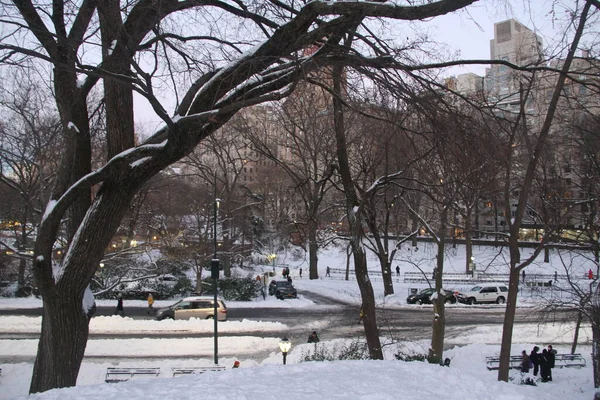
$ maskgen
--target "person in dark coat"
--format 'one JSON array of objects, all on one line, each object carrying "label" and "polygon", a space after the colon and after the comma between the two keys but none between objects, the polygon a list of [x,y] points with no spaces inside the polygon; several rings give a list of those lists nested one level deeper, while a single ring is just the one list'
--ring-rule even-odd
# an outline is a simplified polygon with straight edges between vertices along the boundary
[{"label": "person in dark coat", "polygon": [[530,360],[533,365],[534,368],[533,373],[534,376],[537,376],[539,369],[539,360],[540,354],[537,352],[539,351],[539,347],[538,346],[534,346],[529,356]]},{"label": "person in dark coat", "polygon": [[121,294],[119,294],[116,309],[115,314],[123,317],[124,316],[123,299]]},{"label": "person in dark coat", "polygon": [[314,331],[309,335],[307,343],[316,343],[320,342],[320,340],[318,336],[316,331]]},{"label": "person in dark coat", "polygon": [[527,354],[526,350],[523,350],[522,353],[521,372],[526,373],[530,372],[529,371],[530,365],[530,359],[528,355]]},{"label": "person in dark coat", "polygon": [[547,357],[549,365],[548,376],[548,381],[552,381],[552,370],[555,366],[555,361],[557,352],[552,347],[552,345],[548,345],[548,352]]},{"label": "person in dark coat", "polygon": [[398,266],[396,266],[396,275],[399,276],[400,276],[400,267]]},{"label": "person in dark coat", "polygon": [[547,349],[543,349],[542,353],[539,356],[538,361],[540,368],[540,375],[542,379],[542,382],[548,382],[549,375],[550,373],[550,363],[548,359],[548,353]]}]

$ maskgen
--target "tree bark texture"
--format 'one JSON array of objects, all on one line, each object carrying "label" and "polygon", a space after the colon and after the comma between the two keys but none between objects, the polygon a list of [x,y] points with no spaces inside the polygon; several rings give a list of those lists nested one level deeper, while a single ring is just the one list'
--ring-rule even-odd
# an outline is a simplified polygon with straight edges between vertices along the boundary
[{"label": "tree bark texture", "polygon": [[444,206],[440,214],[439,241],[437,241],[436,273],[435,280],[435,288],[437,296],[434,302],[434,311],[432,327],[432,338],[428,356],[429,363],[443,364],[443,355],[445,335],[445,295],[442,291],[445,243],[445,233],[447,226],[447,207]]},{"label": "tree bark texture", "polygon": [[[505,316],[503,324],[500,357],[500,362],[506,359],[507,365],[510,358],[514,321],[516,313],[516,305],[518,294],[518,290],[520,270],[513,265],[513,260],[511,260],[511,264],[509,278],[509,290],[507,296]],[[500,366],[498,373],[498,380],[507,382],[509,377],[509,368],[503,368]]]}]

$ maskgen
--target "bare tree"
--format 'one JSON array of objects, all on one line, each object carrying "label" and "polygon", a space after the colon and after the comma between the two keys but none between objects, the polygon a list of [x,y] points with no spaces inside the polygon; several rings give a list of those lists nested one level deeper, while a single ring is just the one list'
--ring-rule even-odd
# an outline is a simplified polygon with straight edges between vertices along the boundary
[{"label": "bare tree", "polygon": [[[579,14],[573,16],[573,22],[576,27],[575,35],[569,46],[569,50],[556,81],[552,96],[543,114],[541,127],[538,133],[534,135],[526,128],[526,102],[531,85],[526,91],[521,91],[520,111],[516,122],[513,126],[511,138],[515,138],[517,131],[528,135],[522,138],[527,152],[523,167],[524,173],[517,186],[519,194],[514,217],[507,218],[509,233],[510,269],[509,288],[501,346],[498,380],[508,381],[510,355],[520,272],[536,258],[543,248],[543,241],[528,259],[522,261],[519,243],[520,230],[527,208],[530,190],[540,159],[550,133],[558,103],[578,45],[583,33],[593,2],[586,2]],[[513,157],[508,157],[505,171],[504,186],[504,201],[505,215],[508,216],[512,214],[510,197],[513,192],[513,182],[511,175]],[[517,142],[513,140],[509,140],[510,148]]]}]

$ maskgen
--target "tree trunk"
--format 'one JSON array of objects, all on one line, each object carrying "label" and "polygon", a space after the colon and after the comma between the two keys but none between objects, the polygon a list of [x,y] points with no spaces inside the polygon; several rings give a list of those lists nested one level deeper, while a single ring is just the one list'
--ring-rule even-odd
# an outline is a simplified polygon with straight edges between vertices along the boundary
[{"label": "tree trunk", "polygon": [[394,294],[393,279],[392,271],[391,266],[391,262],[386,258],[381,260],[382,264],[382,273],[384,289],[384,296],[392,295]]},{"label": "tree trunk", "polygon": [[544,250],[544,263],[549,263],[550,261],[550,251],[549,247],[545,247]]},{"label": "tree trunk", "polygon": [[77,378],[86,347],[88,336],[88,318],[82,307],[83,292],[78,301],[62,298],[45,299],[44,303],[41,334],[38,346],[38,351],[34,367],[30,393],[42,392],[51,388],[70,387],[76,385]]},{"label": "tree trunk", "polygon": [[465,217],[465,237],[466,259],[466,273],[469,274],[471,269],[473,260],[472,261],[473,256],[472,235],[472,226],[470,214],[470,210],[467,210]]},{"label": "tree trunk", "polygon": [[350,268],[350,257],[352,254],[351,246],[348,246],[346,250],[347,255],[346,256],[346,263],[345,280],[347,281],[349,280]]},{"label": "tree trunk", "polygon": [[[513,328],[516,311],[516,304],[518,295],[519,275],[519,270],[513,265],[511,265],[509,277],[509,289],[507,297],[505,316],[504,320],[502,340],[501,344],[500,361],[498,375],[498,380],[507,382],[509,377],[509,367]],[[511,259],[511,264],[514,262]]]},{"label": "tree trunk", "polygon": [[309,279],[313,280],[319,278],[318,273],[318,258],[317,253],[318,249],[317,240],[317,225],[315,220],[310,219],[307,226],[308,230],[309,244]]},{"label": "tree trunk", "polygon": [[376,320],[376,314],[374,292],[368,274],[366,256],[360,245],[353,247],[356,277],[361,294],[362,304],[362,310],[364,314],[363,322],[370,358],[374,360],[383,360],[383,354],[380,342],[379,333]]},{"label": "tree trunk", "polygon": [[597,320],[592,322],[592,335],[593,339],[592,346],[592,359],[593,367],[594,385],[595,389],[600,387],[600,327]]},{"label": "tree trunk", "polygon": [[440,215],[440,232],[437,251],[435,286],[437,298],[434,302],[434,310],[431,345],[429,350],[428,359],[429,363],[443,364],[443,354],[445,334],[445,296],[442,289],[444,261],[445,239],[447,220],[447,211],[445,206]]},{"label": "tree trunk", "polygon": [[[416,232],[419,226],[419,222],[417,218],[414,216],[412,216],[411,232]],[[412,236],[411,242],[411,246],[413,247],[417,247],[418,245],[418,239],[417,241],[418,235],[420,233],[417,232],[416,234]]]},{"label": "tree trunk", "polygon": [[577,346],[580,329],[581,324],[583,316],[581,309],[578,313],[577,320],[574,332],[573,342],[571,348],[571,354],[575,354],[576,348]]},{"label": "tree trunk", "polygon": [[362,241],[364,237],[363,224],[364,217],[358,206],[359,202],[351,172],[348,154],[348,147],[346,141],[346,132],[344,122],[343,101],[342,78],[344,74],[342,65],[335,65],[332,72],[333,80],[333,98],[334,130],[336,139],[338,164],[346,201],[346,213],[351,234],[350,243],[354,257],[356,278],[361,293],[362,307],[364,314],[363,324],[368,348],[371,359],[384,359],[378,332],[376,318],[374,292],[368,274],[367,264]]},{"label": "tree trunk", "polygon": [[46,251],[53,241],[53,236],[47,233],[47,225],[41,224],[34,254],[34,271],[44,302],[44,312],[42,322],[42,333],[38,348],[30,389],[31,394],[59,387],[74,386],[85,349],[88,333],[88,320],[83,309],[82,301],[84,292],[95,273],[106,248],[118,228],[136,189],[145,182],[137,176],[130,176],[130,186],[123,182],[104,182],[86,216],[86,220],[69,246],[59,269],[63,273],[55,278],[49,265],[51,261],[51,251]]},{"label": "tree trunk", "polygon": [[203,287],[202,282],[202,272],[203,270],[201,266],[197,266],[196,273],[196,279],[195,292],[198,294],[202,294]]}]

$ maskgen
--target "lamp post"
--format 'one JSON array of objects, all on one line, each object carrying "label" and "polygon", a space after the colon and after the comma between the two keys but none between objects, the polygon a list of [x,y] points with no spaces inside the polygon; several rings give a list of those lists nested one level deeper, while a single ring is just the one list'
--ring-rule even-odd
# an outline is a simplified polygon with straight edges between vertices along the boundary
[{"label": "lamp post", "polygon": [[218,300],[217,296],[218,292],[219,266],[219,260],[217,257],[217,213],[220,200],[216,196],[216,180],[215,183],[215,197],[213,211],[214,211],[213,234],[213,239],[214,249],[213,258],[211,261],[211,278],[213,279],[214,289],[214,296],[213,303],[214,307],[213,311],[214,329],[214,363],[218,365]]},{"label": "lamp post", "polygon": [[283,365],[286,365],[286,360],[287,354],[289,351],[291,347],[291,342],[286,338],[288,337],[283,337],[279,343],[279,346],[283,356]]}]

